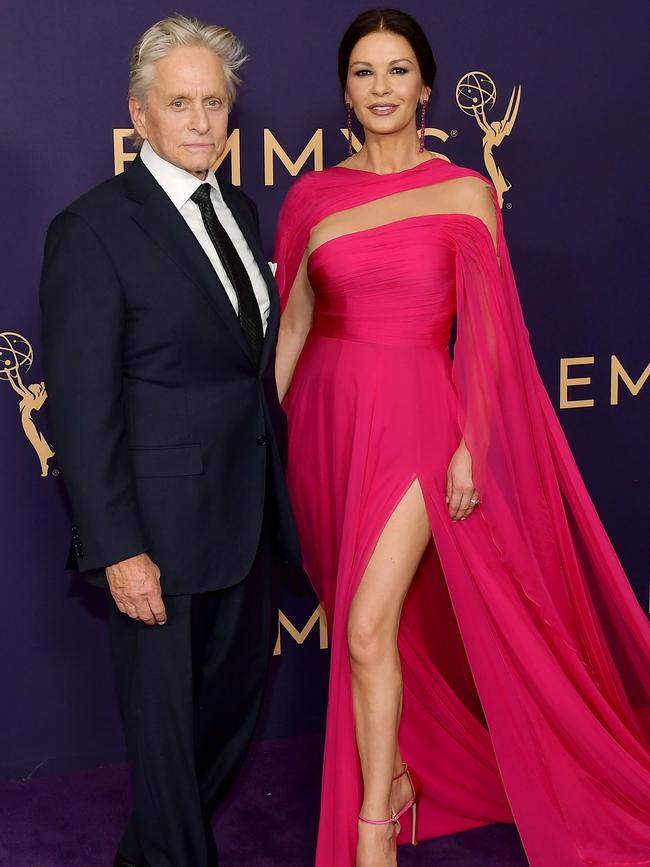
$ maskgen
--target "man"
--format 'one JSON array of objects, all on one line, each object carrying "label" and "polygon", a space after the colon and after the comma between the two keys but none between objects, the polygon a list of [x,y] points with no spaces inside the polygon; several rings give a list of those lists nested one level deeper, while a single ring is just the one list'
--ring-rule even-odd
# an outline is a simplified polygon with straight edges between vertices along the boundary
[{"label": "man", "polygon": [[74,512],[73,544],[79,569],[110,589],[112,653],[133,781],[134,812],[118,848],[114,864],[156,867],[212,867],[219,862],[209,820],[242,761],[259,708],[271,642],[270,545],[275,540],[290,560],[299,561],[298,545],[283,476],[277,437],[283,422],[274,381],[274,355],[279,313],[277,291],[259,242],[254,202],[228,183],[216,180],[211,168],[224,149],[243,47],[230,31],[176,15],[151,26],[135,47],[131,62],[129,108],[141,151],[127,172],[90,191],[56,217],[48,232],[41,292],[45,367],[55,444]]}]

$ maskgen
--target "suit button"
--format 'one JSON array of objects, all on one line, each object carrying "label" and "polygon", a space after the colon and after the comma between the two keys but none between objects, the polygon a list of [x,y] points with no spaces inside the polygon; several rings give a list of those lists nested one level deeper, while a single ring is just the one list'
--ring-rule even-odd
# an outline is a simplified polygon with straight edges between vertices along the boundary
[{"label": "suit button", "polygon": [[267,439],[266,435],[261,435],[256,438],[256,443],[261,446],[265,445],[267,443]]}]

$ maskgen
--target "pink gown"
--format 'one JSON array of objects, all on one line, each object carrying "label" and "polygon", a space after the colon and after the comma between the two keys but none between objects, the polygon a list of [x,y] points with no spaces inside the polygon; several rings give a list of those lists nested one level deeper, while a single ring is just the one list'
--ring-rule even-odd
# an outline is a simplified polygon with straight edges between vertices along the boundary
[{"label": "pink gown", "polygon": [[[302,176],[291,188],[281,211],[276,247],[277,277],[285,304],[304,257],[315,300],[314,320],[284,403],[289,423],[289,483],[303,545],[304,566],[326,610],[331,638],[331,669],[316,867],[353,867],[362,784],[354,727],[346,627],[351,601],[382,529],[407,489],[418,479],[424,496],[433,540],[419,567],[403,611],[398,640],[405,688],[399,740],[404,759],[417,770],[425,786],[418,817],[422,837],[443,835],[494,822],[516,822],[531,867],[640,867],[650,863],[650,629],[591,502],[534,363],[514,281],[493,188],[483,176],[437,158],[390,176],[336,167]],[[473,479],[482,503],[465,522],[451,523],[444,498],[447,466],[463,435],[473,459]],[[470,178],[492,190],[497,223],[497,247],[480,217],[449,211],[453,186]],[[453,318],[458,322],[453,361],[448,350]]]}]

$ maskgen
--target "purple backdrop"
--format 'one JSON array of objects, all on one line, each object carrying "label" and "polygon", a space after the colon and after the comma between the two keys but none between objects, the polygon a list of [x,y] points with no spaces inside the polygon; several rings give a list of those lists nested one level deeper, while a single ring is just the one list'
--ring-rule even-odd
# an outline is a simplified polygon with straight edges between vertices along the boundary
[{"label": "purple backdrop", "polygon": [[[503,121],[512,89],[521,84],[521,105],[512,129],[494,154],[512,188],[505,195],[506,230],[538,364],[556,407],[561,407],[561,358],[568,378],[591,380],[566,386],[566,401],[594,401],[594,405],[560,408],[560,417],[597,506],[643,607],[648,608],[648,532],[650,477],[647,458],[649,384],[641,385],[648,363],[647,226],[647,143],[643,104],[646,45],[642,0],[610,4],[581,1],[535,4],[470,0],[460,6],[412,0],[402,7],[416,15],[431,38],[439,67],[428,124],[442,131],[428,145],[456,162],[485,172],[481,132],[474,117],[459,110],[455,86],[465,74],[481,70],[496,84],[496,104],[486,103],[487,122]],[[67,202],[116,171],[112,130],[129,127],[126,100],[128,58],[133,42],[152,22],[174,10],[155,0],[94,5],[76,0],[59,5],[29,0],[4,6],[0,86],[5,121],[1,132],[3,260],[1,290],[0,365],[23,345],[1,335],[16,332],[32,344],[35,362],[19,368],[24,389],[41,382],[37,291],[46,224]],[[54,458],[42,478],[36,451],[21,425],[20,397],[0,371],[0,436],[5,496],[0,533],[3,555],[3,626],[0,639],[2,705],[0,777],[26,776],[71,766],[89,766],[122,757],[122,744],[112,690],[102,594],[63,572],[70,526]],[[292,177],[279,156],[273,154],[274,184],[269,181],[269,131],[293,161],[321,129],[325,166],[339,161],[347,152],[335,68],[336,46],[347,23],[368,4],[354,0],[308,4],[292,0],[264,4],[227,1],[220,3],[188,2],[181,11],[230,26],[243,40],[251,57],[231,126],[241,130],[241,182],[258,201],[270,257],[275,217]],[[303,734],[322,727],[327,660],[318,626],[298,635],[316,609],[314,598],[286,598],[281,608],[295,633],[282,629],[282,651],[273,662],[273,683],[260,735]],[[31,413],[36,429],[48,436],[45,408]],[[618,403],[611,403],[612,365],[619,385]],[[231,158],[219,170],[231,177]],[[39,401],[34,388],[23,401]],[[313,153],[302,170],[314,167]]]}]

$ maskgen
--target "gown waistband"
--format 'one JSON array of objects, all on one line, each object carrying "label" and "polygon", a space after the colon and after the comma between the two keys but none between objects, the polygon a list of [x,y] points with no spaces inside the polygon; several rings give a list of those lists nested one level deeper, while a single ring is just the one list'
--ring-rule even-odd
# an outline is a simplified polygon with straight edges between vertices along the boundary
[{"label": "gown waistband", "polygon": [[366,343],[402,347],[418,347],[438,349],[442,350],[448,348],[451,336],[451,325],[447,320],[443,323],[429,323],[423,324],[421,318],[414,322],[403,319],[374,318],[370,316],[358,317],[328,312],[316,308],[311,331],[312,335]]}]

